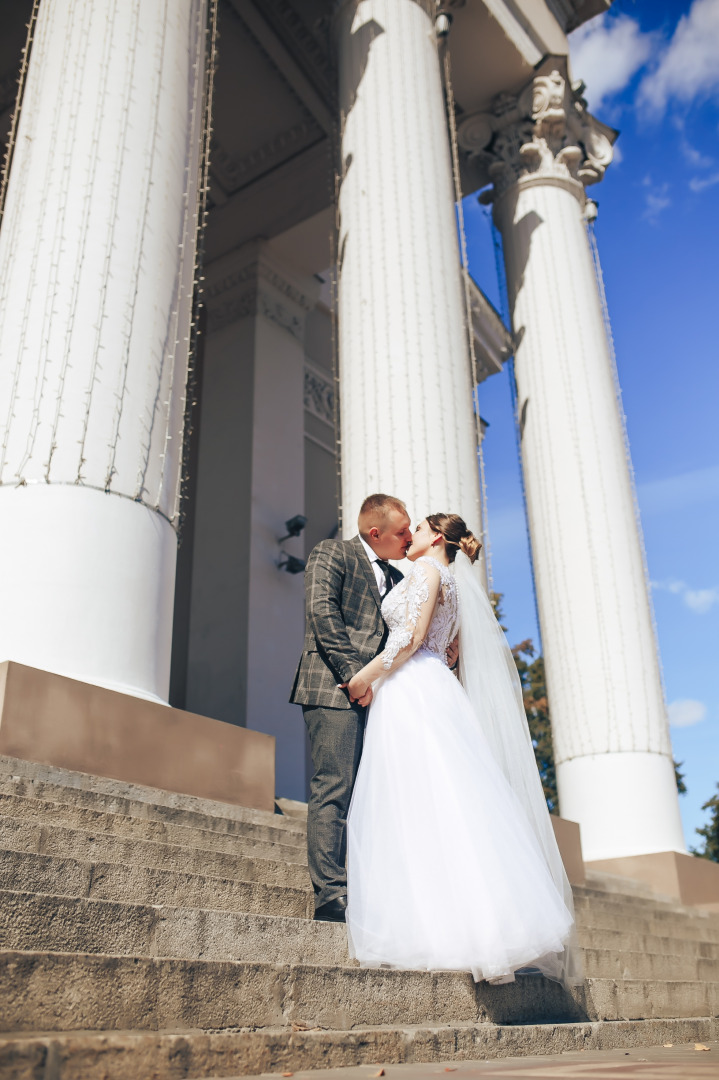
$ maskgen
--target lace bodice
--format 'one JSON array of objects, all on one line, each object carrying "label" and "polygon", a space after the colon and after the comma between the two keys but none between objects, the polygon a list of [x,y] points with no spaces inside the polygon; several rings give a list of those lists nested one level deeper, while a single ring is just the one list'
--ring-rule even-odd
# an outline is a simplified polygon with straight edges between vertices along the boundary
[{"label": "lace bodice", "polygon": [[458,607],[456,583],[452,571],[433,557],[423,556],[414,562],[412,569],[387,595],[382,604],[382,615],[390,631],[383,653],[383,667],[389,670],[400,651],[408,647],[412,643],[413,631],[417,624],[422,606],[429,599],[429,586],[426,566],[430,565],[439,571],[441,584],[439,597],[426,634],[420,648],[437,656],[446,664],[446,649],[458,631]]}]

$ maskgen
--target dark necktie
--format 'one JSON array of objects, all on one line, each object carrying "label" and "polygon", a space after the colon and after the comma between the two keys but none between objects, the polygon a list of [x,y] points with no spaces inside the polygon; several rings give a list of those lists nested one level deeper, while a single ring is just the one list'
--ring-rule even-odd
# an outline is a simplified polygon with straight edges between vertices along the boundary
[{"label": "dark necktie", "polygon": [[392,579],[390,567],[388,562],[379,558],[375,561],[382,571],[385,581],[386,587],[385,594],[385,597],[393,587],[394,583]]}]

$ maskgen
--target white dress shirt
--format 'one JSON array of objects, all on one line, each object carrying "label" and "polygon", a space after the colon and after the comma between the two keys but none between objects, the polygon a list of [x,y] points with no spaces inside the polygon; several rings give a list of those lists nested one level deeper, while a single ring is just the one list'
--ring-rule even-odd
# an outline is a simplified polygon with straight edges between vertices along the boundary
[{"label": "white dress shirt", "polygon": [[380,596],[383,598],[387,590],[387,586],[384,573],[381,567],[377,563],[378,557],[371,547],[365,541],[360,534],[359,538],[372,565]]}]

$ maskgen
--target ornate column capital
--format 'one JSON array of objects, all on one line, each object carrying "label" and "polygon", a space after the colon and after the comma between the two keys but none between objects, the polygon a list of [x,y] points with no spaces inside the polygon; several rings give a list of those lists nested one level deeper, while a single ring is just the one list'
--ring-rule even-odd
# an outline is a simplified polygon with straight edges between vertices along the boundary
[{"label": "ornate column capital", "polygon": [[571,85],[567,76],[566,57],[548,58],[542,71],[517,95],[502,93],[493,98],[491,112],[475,113],[462,119],[458,128],[459,143],[475,167],[480,181],[493,182],[494,188],[481,198],[487,203],[500,196],[516,182],[553,182],[568,186],[583,201],[585,187],[601,180],[613,157],[613,145],[618,133],[588,113],[583,83]]}]

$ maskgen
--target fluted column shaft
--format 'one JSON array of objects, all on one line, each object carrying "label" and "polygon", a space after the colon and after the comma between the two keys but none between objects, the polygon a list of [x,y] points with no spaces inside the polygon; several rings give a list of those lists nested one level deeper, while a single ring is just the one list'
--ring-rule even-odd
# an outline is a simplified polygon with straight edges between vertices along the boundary
[{"label": "fluted column shaft", "polygon": [[447,511],[461,513],[473,529],[480,530],[477,449],[449,144],[432,14],[434,5],[413,0],[349,0],[339,8],[336,25],[342,122],[339,257],[339,333],[343,530],[347,537],[355,533],[357,512],[364,496],[377,490],[405,499],[414,522],[430,512]]},{"label": "fluted column shaft", "polygon": [[194,269],[205,74],[206,0],[126,0],[42,0],[33,43],[0,238],[0,562],[4,576],[0,656],[146,696],[165,697],[168,685],[177,520]]},{"label": "fluted column shaft", "polygon": [[584,858],[592,860],[684,848],[664,698],[623,429],[595,273],[584,220],[584,184],[600,178],[612,155],[605,129],[585,113],[559,72],[537,77],[505,127],[497,114],[490,175],[495,179],[494,215],[502,234],[510,305],[517,343],[515,367],[522,432],[522,456],[551,713],[561,815],[581,823]]}]

